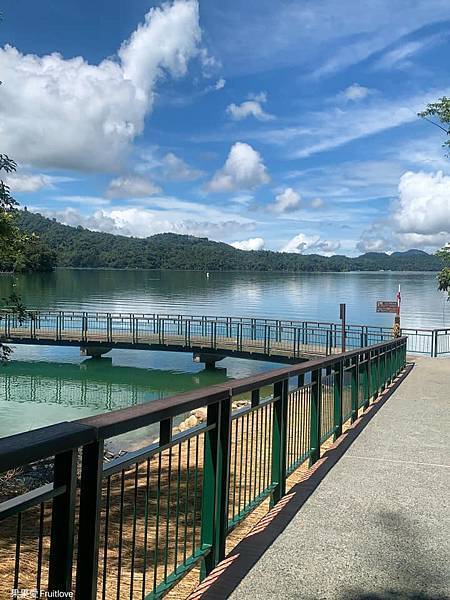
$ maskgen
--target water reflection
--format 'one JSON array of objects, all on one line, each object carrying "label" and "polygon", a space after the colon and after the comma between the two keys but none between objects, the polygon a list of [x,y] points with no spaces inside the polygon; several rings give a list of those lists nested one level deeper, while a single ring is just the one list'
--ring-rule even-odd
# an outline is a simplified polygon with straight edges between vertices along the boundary
[{"label": "water reflection", "polygon": [[22,361],[14,361],[0,370],[0,408],[2,416],[0,423],[0,436],[35,428],[43,425],[118,409],[166,397],[174,394],[223,382],[229,379],[226,368],[220,368],[189,373],[176,372],[154,369],[144,369],[125,366],[114,366],[110,357],[100,359],[89,359],[77,364],[41,361],[32,362]]}]

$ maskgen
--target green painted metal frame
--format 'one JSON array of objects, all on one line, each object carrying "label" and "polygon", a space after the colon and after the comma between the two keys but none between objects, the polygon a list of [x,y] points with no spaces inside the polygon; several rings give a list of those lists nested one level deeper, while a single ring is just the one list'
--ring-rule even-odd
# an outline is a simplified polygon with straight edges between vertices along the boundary
[{"label": "green painted metal frame", "polygon": [[[388,342],[289,367],[143,405],[133,407],[0,440],[0,470],[4,471],[47,456],[57,455],[54,485],[0,505],[0,520],[38,505],[46,498],[53,503],[50,563],[52,585],[71,589],[71,566],[74,547],[74,530],[78,529],[77,544],[78,559],[75,597],[79,600],[98,598],[97,588],[102,512],[100,506],[106,480],[107,507],[111,491],[110,482],[113,475],[121,476],[121,507],[124,501],[124,474],[130,470],[134,478],[134,509],[132,519],[133,540],[131,569],[133,578],[137,513],[136,500],[140,465],[153,458],[159,464],[157,473],[156,524],[164,523],[166,544],[162,553],[164,576],[161,582],[154,576],[153,590],[149,592],[145,589],[145,574],[141,592],[134,590],[134,595],[147,600],[160,598],[195,566],[200,563],[202,576],[206,575],[224,558],[226,540],[231,530],[268,497],[272,507],[286,494],[286,479],[293,470],[308,459],[311,466],[320,459],[322,442],[332,436],[336,440],[342,433],[342,426],[350,418],[353,423],[383,389],[390,385],[406,364],[406,337]],[[194,480],[192,554],[186,555],[186,530],[183,537],[184,555],[178,561],[176,553],[173,568],[169,573],[167,549],[171,502],[175,501],[176,547],[178,551],[180,501],[180,462],[182,443],[187,445],[186,497],[184,501],[188,506],[191,446],[196,441],[196,463],[191,475]],[[157,443],[103,465],[103,447],[106,439],[154,423],[159,423],[160,437]],[[207,423],[172,437],[172,418],[201,406],[207,406]],[[231,448],[242,465],[237,473],[235,468],[233,486],[243,486],[244,502],[236,514],[229,518],[231,495]],[[77,448],[82,448],[79,517],[75,513]],[[165,476],[168,480],[167,504],[164,509],[160,496],[163,453],[168,453]],[[322,394],[327,396],[327,419],[332,418],[332,428],[321,436]],[[232,400],[243,394],[251,395],[251,405],[232,414]],[[197,499],[200,504],[199,546],[195,532]],[[172,482],[172,457],[178,453],[176,486]],[[233,438],[232,430],[239,422],[242,437],[240,441]],[[307,409],[309,421],[305,430],[305,419],[298,414],[299,406]],[[343,411],[344,393],[351,402],[351,413]],[[271,398],[262,398],[261,390],[273,385]],[[204,442],[200,470],[198,457],[200,437]],[[144,519],[147,528],[149,481],[147,473],[147,501]],[[123,521],[121,512],[119,539],[119,565]],[[104,545],[108,547],[108,528],[105,524]],[[294,452],[291,440],[302,437]],[[351,381],[345,386],[345,374]],[[244,448],[244,425],[247,434]],[[294,378],[297,385],[290,391]],[[202,496],[197,498],[199,484]]]}]

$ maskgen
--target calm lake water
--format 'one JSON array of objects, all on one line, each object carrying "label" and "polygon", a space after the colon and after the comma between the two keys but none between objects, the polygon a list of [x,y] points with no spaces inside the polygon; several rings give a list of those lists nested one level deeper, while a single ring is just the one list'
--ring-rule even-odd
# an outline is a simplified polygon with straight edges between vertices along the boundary
[{"label": "calm lake water", "polygon": [[[450,327],[450,305],[436,289],[436,273],[332,273],[310,274],[248,273],[211,273],[209,280],[203,272],[180,272],[72,270],[60,269],[53,273],[22,276],[17,279],[17,291],[28,308],[117,312],[195,314],[238,316],[263,316],[280,318],[337,321],[340,302],[347,302],[348,323],[391,326],[392,315],[375,313],[376,300],[394,300],[399,282],[402,287],[402,325],[413,327]],[[17,346],[11,364],[0,370],[0,437],[64,420],[70,420],[163,397],[273,368],[272,364],[226,358],[218,364],[219,368],[213,371],[204,371],[202,365],[193,363],[191,354],[115,350],[100,360],[84,359],[76,348],[35,347]],[[0,279],[0,297],[6,297],[11,290],[11,279],[3,275]]]}]

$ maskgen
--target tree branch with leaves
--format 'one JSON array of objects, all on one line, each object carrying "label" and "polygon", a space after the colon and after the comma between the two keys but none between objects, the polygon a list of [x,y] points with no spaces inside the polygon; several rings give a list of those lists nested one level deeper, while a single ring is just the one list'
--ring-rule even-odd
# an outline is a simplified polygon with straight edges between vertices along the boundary
[{"label": "tree branch with leaves", "polygon": [[443,143],[443,147],[446,147],[450,149],[450,98],[445,96],[433,103],[429,103],[424,111],[419,112],[418,116],[428,121],[443,131],[449,138]]}]

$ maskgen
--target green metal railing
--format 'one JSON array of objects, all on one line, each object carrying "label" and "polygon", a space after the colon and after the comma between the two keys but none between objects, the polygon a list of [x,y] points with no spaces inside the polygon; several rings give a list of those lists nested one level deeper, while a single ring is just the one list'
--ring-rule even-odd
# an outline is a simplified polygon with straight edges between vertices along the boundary
[{"label": "green metal railing", "polygon": [[[284,363],[287,356],[294,361],[306,355],[329,355],[343,347],[343,337],[346,349],[363,347],[392,339],[392,329],[388,327],[348,324],[342,329],[341,324],[331,322],[261,318],[182,315],[29,310],[25,318],[19,320],[17,316],[6,311],[0,311],[0,340],[16,343],[72,345],[103,345],[109,348],[135,348],[183,351],[222,351],[223,355],[252,355],[259,358],[280,356]],[[408,337],[408,352],[427,354],[433,357],[450,354],[450,328],[403,328],[401,334]]]},{"label": "green metal railing", "polygon": [[[161,597],[198,564],[204,577],[225,556],[228,534],[267,498],[273,506],[285,495],[288,476],[307,460],[311,465],[320,458],[323,443],[342,434],[343,425],[354,421],[405,367],[407,338],[398,339],[184,394],[72,422],[51,426],[0,440],[0,474],[54,455],[53,482],[0,503],[0,597],[12,589],[25,588],[70,591],[74,585],[77,600],[139,598],[148,600]],[[135,430],[159,423],[159,441],[129,453],[104,463],[105,441]],[[206,421],[180,433],[173,434],[173,418],[206,406]],[[233,411],[234,400],[248,398],[248,405]]]}]

